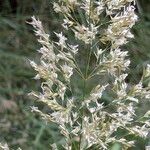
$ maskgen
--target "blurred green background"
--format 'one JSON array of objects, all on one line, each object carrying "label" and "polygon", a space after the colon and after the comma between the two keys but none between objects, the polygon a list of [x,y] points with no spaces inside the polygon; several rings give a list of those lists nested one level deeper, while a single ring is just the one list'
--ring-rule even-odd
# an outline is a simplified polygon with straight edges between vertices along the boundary
[{"label": "blurred green background", "polygon": [[[33,32],[33,28],[26,23],[26,21],[30,21],[32,15],[38,16],[43,23],[45,28],[47,32],[51,34],[53,31],[57,31],[60,26],[60,22],[58,16],[53,12],[52,7],[51,0],[0,0],[0,141],[7,142],[10,147],[15,149],[20,146],[24,150],[48,150],[50,146],[50,143],[61,140],[61,138],[58,134],[55,125],[51,124],[46,125],[40,118],[40,117],[30,112],[30,106],[34,105],[34,101],[28,97],[28,93],[33,90],[38,92],[40,88],[40,82],[33,80],[35,73],[29,64],[28,59],[34,60],[38,60],[39,56],[36,50],[40,47],[37,42]],[[134,28],[133,31],[135,35],[135,39],[129,42],[124,48],[129,50],[129,54],[131,59],[131,69],[130,73],[129,80],[134,83],[138,82],[141,75],[144,64],[150,63],[150,0],[140,0],[138,2],[137,13],[139,17],[139,21]],[[148,140],[145,141],[140,139],[136,146],[135,150],[144,150],[147,143],[148,145]],[[143,106],[139,108],[139,113],[144,111],[150,108],[148,104],[143,104]],[[118,145],[114,145],[113,150],[118,150],[120,149]],[[41,109],[45,109],[44,107]]]}]

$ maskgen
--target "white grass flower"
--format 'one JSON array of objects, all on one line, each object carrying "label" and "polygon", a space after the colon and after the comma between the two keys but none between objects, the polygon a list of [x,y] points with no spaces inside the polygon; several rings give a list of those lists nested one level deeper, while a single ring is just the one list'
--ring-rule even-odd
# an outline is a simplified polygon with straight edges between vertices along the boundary
[{"label": "white grass flower", "polygon": [[6,143],[4,144],[0,143],[0,148],[3,150],[10,150],[7,144]]},{"label": "white grass flower", "polygon": [[146,68],[145,75],[145,77],[149,77],[150,75],[150,65],[148,64]]},{"label": "white grass flower", "polygon": [[89,28],[84,26],[85,25],[79,26],[81,25],[75,26],[75,30],[74,28],[73,30],[75,34],[75,37],[80,40],[81,40],[87,44],[91,43],[94,38],[95,40],[95,37],[97,33],[97,28],[99,27],[97,27],[92,24],[89,25],[91,26],[89,30]]},{"label": "white grass flower", "polygon": [[[119,142],[125,150],[134,145],[134,141],[132,141],[127,137],[117,137],[118,130],[123,130],[127,135],[132,134],[146,138],[150,130],[150,123],[149,112],[139,119],[136,115],[137,104],[150,98],[150,94],[149,85],[143,86],[144,79],[150,77],[150,65],[147,65],[142,78],[137,84],[133,85],[126,82],[127,73],[127,69],[129,69],[130,61],[128,57],[128,51],[122,50],[121,46],[127,43],[129,38],[134,38],[131,29],[136,22],[138,18],[135,12],[134,0],[103,0],[99,1],[95,0],[87,0],[83,1],[71,0],[59,0],[58,3],[54,2],[53,8],[56,13],[60,13],[64,17],[62,25],[65,31],[72,34],[75,40],[72,41],[64,35],[63,31],[59,33],[54,32],[58,39],[56,42],[49,39],[49,35],[45,32],[40,20],[32,16],[32,22],[29,24],[33,25],[38,41],[41,45],[41,49],[37,51],[41,54],[40,63],[36,64],[34,61],[30,61],[31,65],[37,73],[34,79],[42,79],[41,88],[41,93],[31,93],[37,100],[43,103],[51,109],[50,114],[44,113],[36,107],[32,107],[32,111],[38,113],[47,123],[51,121],[57,123],[60,133],[65,137],[65,142],[62,146],[64,149],[69,150],[74,149],[73,144],[77,145],[77,149],[81,150],[85,149],[96,149],[105,150],[110,149],[112,143]],[[83,70],[82,65],[77,60],[84,50],[88,56],[87,61],[83,56],[81,62],[85,62],[86,66]],[[90,83],[92,78],[96,81],[92,88]],[[52,145],[52,148],[58,150],[57,143]],[[79,81],[79,90],[74,89]],[[91,56],[95,57],[95,62],[91,61]],[[82,12],[82,18],[79,17],[78,12]],[[77,83],[73,80],[77,77]]]},{"label": "white grass flower", "polygon": [[58,46],[61,46],[62,50],[65,46],[66,48],[66,42],[64,42],[68,39],[61,33],[63,32],[59,33],[56,33],[55,31],[56,36],[59,38],[59,42],[56,42],[56,44],[60,45]]}]

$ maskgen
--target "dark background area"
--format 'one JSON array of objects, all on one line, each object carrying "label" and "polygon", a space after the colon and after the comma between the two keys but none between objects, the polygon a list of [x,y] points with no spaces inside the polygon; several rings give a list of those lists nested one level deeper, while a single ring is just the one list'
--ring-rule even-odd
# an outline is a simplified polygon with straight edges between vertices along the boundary
[{"label": "dark background area", "polygon": [[[34,105],[34,101],[28,97],[28,93],[33,90],[37,92],[40,88],[39,84],[40,85],[38,81],[33,80],[35,73],[31,67],[30,67],[28,59],[34,60],[38,60],[39,57],[36,50],[39,46],[34,35],[33,28],[26,23],[33,15],[38,16],[43,23],[45,28],[48,33],[52,34],[53,31],[57,31],[60,26],[60,22],[58,16],[53,12],[52,7],[51,0],[0,0],[0,141],[7,142],[10,147],[15,149],[20,146],[22,149],[35,150],[48,150],[50,144],[61,139],[59,135],[57,135],[56,127],[53,124],[47,125],[42,121],[41,121],[40,117],[30,112],[30,106]],[[125,48],[129,50],[129,54],[131,59],[131,63],[129,80],[132,82],[137,82],[141,74],[143,66],[149,62],[150,64],[150,0],[142,0],[138,2],[137,13],[139,17],[139,20],[133,30],[136,38],[129,42]],[[140,139],[137,150],[144,150],[145,144],[148,144],[148,141],[143,141]],[[143,108],[138,110],[142,113],[143,109],[149,109],[149,105],[143,104]]]}]

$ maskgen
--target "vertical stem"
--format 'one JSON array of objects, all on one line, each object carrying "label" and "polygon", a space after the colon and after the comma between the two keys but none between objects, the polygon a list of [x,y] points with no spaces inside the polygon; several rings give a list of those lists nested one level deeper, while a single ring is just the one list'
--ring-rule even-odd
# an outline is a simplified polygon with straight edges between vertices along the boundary
[{"label": "vertical stem", "polygon": [[[88,60],[86,70],[85,78],[87,79],[88,73],[90,62],[92,51],[92,40],[91,43],[89,45],[89,51],[90,51],[88,56]],[[91,25],[91,17],[90,19],[91,15],[91,10],[92,4],[92,0],[90,0],[90,9],[89,16],[88,21],[89,19],[88,23],[89,21],[89,30],[91,28],[90,23]]]},{"label": "vertical stem", "polygon": [[45,127],[46,126],[42,125],[38,133],[34,142],[34,144],[36,147],[39,143],[41,137],[45,129]]},{"label": "vertical stem", "polygon": [[[85,77],[83,79],[83,94],[82,99],[84,103],[86,92],[86,84],[88,76],[88,73],[90,62],[92,51],[92,41],[89,45],[89,51],[88,60],[85,72]],[[84,110],[85,112],[84,108],[85,110],[84,106],[82,106],[81,111],[81,131],[82,133],[83,123],[83,119],[85,114]],[[90,0],[90,6],[89,19],[88,17],[89,21],[89,27],[90,29],[91,17],[90,19],[91,14],[91,10],[92,0]],[[82,150],[82,146],[81,148],[82,144],[82,137],[83,139],[82,134],[81,132],[80,137],[79,146],[79,150]]]},{"label": "vertical stem", "polygon": [[[83,91],[82,100],[84,101],[85,100],[86,90],[86,79],[83,79]],[[84,112],[84,108],[82,105],[80,116],[81,114],[81,131],[83,127],[83,122]],[[81,148],[82,144],[81,146],[82,140],[82,132],[80,135],[79,148],[79,150],[81,150]]]},{"label": "vertical stem", "polygon": [[[87,80],[88,79],[88,70],[89,70],[89,66],[90,66],[90,59],[91,59],[92,50],[90,45],[90,48],[89,48],[90,52],[89,51],[88,62],[87,62],[86,74],[85,74],[85,78]],[[92,45],[92,44],[91,44]]]}]

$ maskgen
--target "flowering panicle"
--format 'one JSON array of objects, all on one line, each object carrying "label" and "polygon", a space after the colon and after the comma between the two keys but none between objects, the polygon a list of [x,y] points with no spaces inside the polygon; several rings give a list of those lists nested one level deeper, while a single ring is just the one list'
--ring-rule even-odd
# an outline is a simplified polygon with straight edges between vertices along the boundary
[{"label": "flowering panicle", "polygon": [[9,150],[9,148],[7,144],[1,144],[0,142],[0,148],[4,150]]},{"label": "flowering panicle", "polygon": [[[45,120],[49,120],[60,123],[63,125],[69,118],[70,109],[72,109],[68,107],[70,101],[69,99],[66,103],[65,94],[68,89],[69,91],[69,86],[66,85],[70,82],[70,77],[71,77],[73,73],[73,69],[75,65],[72,59],[72,56],[70,50],[66,51],[63,50],[67,47],[73,47],[73,46],[70,45],[68,46],[66,42],[67,38],[61,33],[55,33],[58,38],[58,42],[53,42],[49,40],[49,36],[46,34],[40,21],[35,19],[35,17],[32,17],[32,22],[29,24],[32,24],[35,29],[35,33],[38,37],[39,39],[38,40],[42,47],[38,52],[42,54],[40,64],[36,64],[34,61],[30,61],[30,62],[32,66],[37,72],[38,73],[35,77],[35,79],[42,79],[46,80],[41,85],[42,92],[39,94],[33,93],[35,92],[29,93],[39,99],[42,103],[46,104],[53,112],[51,115],[42,113],[38,108],[32,107],[32,110],[40,114]],[[74,46],[74,53],[76,53],[76,49],[78,48]],[[61,119],[58,118],[61,117]]]},{"label": "flowering panicle", "polygon": [[[63,146],[66,150],[70,150],[74,148],[78,150],[93,149],[100,149],[102,150],[109,149],[114,142],[121,143],[124,149],[134,146],[134,142],[126,136],[132,134],[146,138],[150,130],[150,112],[146,113],[144,116],[139,118],[136,114],[137,108],[137,104],[145,100],[150,99],[150,84],[143,86],[144,81],[150,77],[150,64],[145,68],[144,73],[139,83],[134,85],[126,83],[127,71],[129,69],[130,61],[127,57],[129,52],[122,50],[121,46],[127,43],[129,38],[134,38],[133,34],[131,33],[131,29],[137,20],[137,16],[134,11],[135,11],[134,0],[63,0],[59,0],[59,2],[53,4],[54,11],[61,14],[64,18],[61,26],[68,32],[72,33],[74,37],[74,41],[70,41],[63,32],[58,33],[54,32],[57,38],[57,41],[53,41],[49,39],[49,35],[45,32],[41,22],[33,16],[31,24],[35,29],[35,34],[38,38],[38,42],[43,46],[37,51],[41,54],[40,63],[36,64],[34,61],[30,61],[31,65],[38,72],[34,79],[43,79],[41,85],[41,93],[37,94],[38,93],[31,92],[38,100],[50,108],[51,112],[50,114],[43,113],[36,107],[32,107],[32,110],[38,113],[47,122],[52,121],[58,124],[61,134],[64,135],[65,141]],[[85,72],[78,63],[76,55],[84,50],[85,49],[88,56],[87,66],[85,66]],[[83,95],[81,95],[73,89],[75,83],[74,82],[72,76],[77,74],[80,76],[83,84],[81,91]],[[93,78],[98,81],[93,88],[93,90],[88,83]],[[90,67],[91,57],[92,53],[95,58],[95,64],[94,68]],[[126,134],[118,137],[117,133],[120,129]],[[57,149],[57,143],[52,144],[52,149]],[[83,18],[79,18],[79,13],[82,13]],[[105,97],[108,97],[108,101],[105,103]],[[87,88],[92,89],[88,94]]]},{"label": "flowering panicle", "polygon": [[[4,144],[0,143],[0,149],[3,150],[10,150],[10,149],[6,143]],[[19,150],[21,150],[21,148],[16,149]]]},{"label": "flowering panicle", "polygon": [[106,29],[105,37],[101,37],[103,38],[101,39],[103,42],[110,41],[112,43],[112,47],[114,48],[118,48],[117,47],[127,43],[127,39],[129,38],[133,38],[134,37],[132,33],[131,34],[130,30],[137,20],[137,16],[134,12],[135,8],[133,6],[129,5],[128,7],[124,7],[124,8],[123,12],[118,12],[120,13],[115,14],[115,16],[111,16],[111,22],[110,20],[111,24],[108,27],[107,31]]}]

